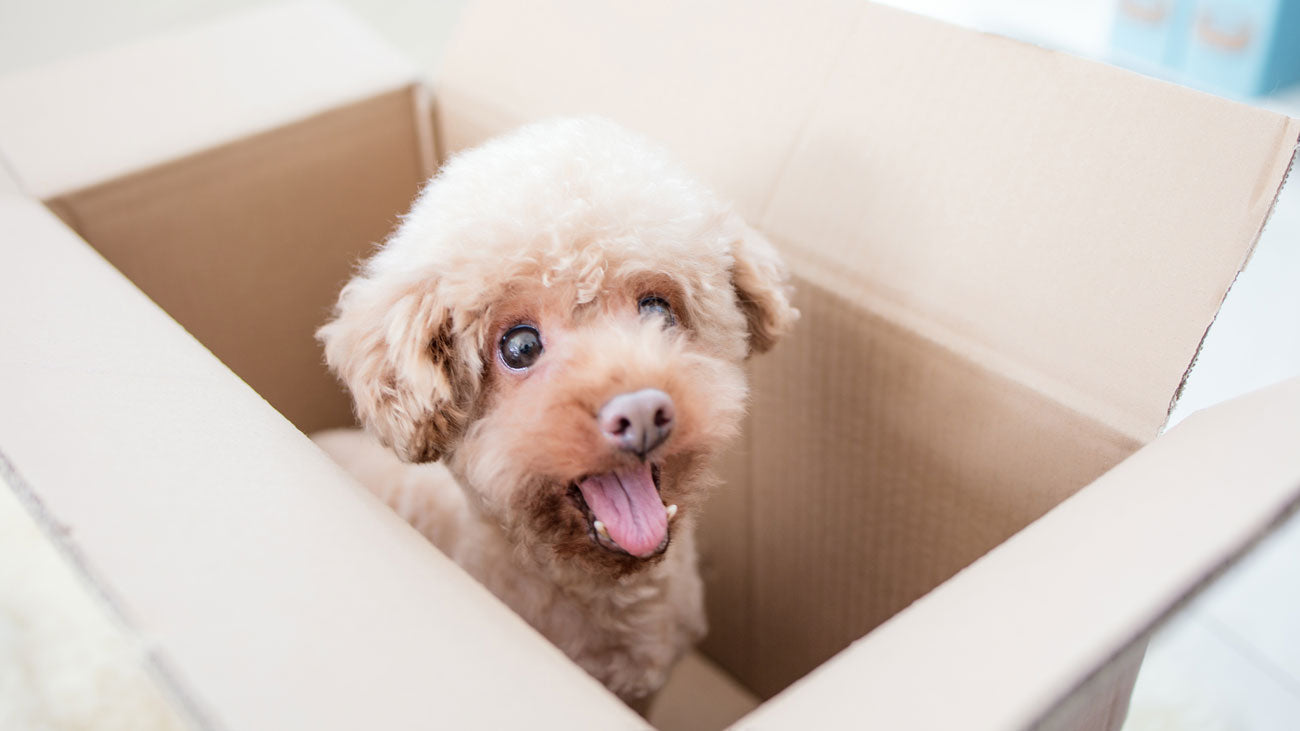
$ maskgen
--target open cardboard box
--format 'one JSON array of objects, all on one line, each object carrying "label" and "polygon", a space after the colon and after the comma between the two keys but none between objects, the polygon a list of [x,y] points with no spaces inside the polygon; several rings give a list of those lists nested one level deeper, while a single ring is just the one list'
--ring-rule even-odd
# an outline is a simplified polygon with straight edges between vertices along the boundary
[{"label": "open cardboard box", "polygon": [[149,653],[143,662],[190,722],[227,728],[620,727],[645,724],[335,467],[300,433],[351,421],[346,398],[324,370],[312,336],[357,257],[385,235],[439,159],[522,122],[553,114],[600,112],[661,141],[778,244],[792,268],[803,318],[794,336],[752,364],[754,399],[743,442],[724,462],[727,485],[711,500],[700,532],[712,632],[701,650],[731,678],[724,689],[678,678],[651,720],[695,727],[735,717],[710,705],[738,683],[764,702],[741,727],[1118,728],[1149,631],[1300,502],[1300,382],[1291,382],[1198,415],[1156,439],[1206,329],[1259,234],[1295,152],[1300,122],[1044,50],[856,2],[608,4],[575,0],[542,4],[485,0],[467,11],[431,91],[381,43],[332,6],[288,5],[0,80],[0,150],[11,178],[0,198],[0,463],[4,475]]}]

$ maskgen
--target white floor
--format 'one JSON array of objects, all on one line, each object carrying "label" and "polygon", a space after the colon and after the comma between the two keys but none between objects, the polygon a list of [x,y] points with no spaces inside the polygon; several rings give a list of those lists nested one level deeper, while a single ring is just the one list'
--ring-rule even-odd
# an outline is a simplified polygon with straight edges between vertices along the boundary
[{"label": "white floor", "polygon": [[[1127,729],[1232,729],[1237,730],[1300,729],[1300,517],[1294,518],[1155,635],[1139,678]],[[1173,417],[1174,423],[1193,411],[1289,377],[1300,376],[1300,182],[1286,190],[1252,260],[1229,295]],[[135,0],[99,4],[90,0],[0,0],[0,74],[142,37],[170,27],[195,22],[244,7],[262,4],[266,0]],[[978,29],[999,33],[1105,61],[1113,0],[885,0],[890,4]],[[408,2],[397,0],[342,0],[423,68],[432,70],[463,0]],[[1300,87],[1288,93],[1251,102],[1300,117]]]}]

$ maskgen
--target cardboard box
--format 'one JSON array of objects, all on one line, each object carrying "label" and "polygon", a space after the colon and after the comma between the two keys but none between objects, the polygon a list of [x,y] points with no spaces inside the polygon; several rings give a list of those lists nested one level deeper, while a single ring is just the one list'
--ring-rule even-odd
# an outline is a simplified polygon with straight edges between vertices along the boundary
[{"label": "cardboard box", "polygon": [[[1147,634],[1300,501],[1300,381],[1201,414],[1156,439],[1202,336],[1263,226],[1296,150],[1300,122],[1039,49],[859,3],[760,4],[670,1],[646,6],[485,0],[467,10],[431,92],[378,42],[330,6],[296,5],[263,10],[178,36],[0,80],[0,152],[22,193],[0,200],[6,267],[0,267],[0,444],[9,483],[41,508],[50,537],[81,557],[81,571],[153,652],[143,660],[189,720],[233,728],[640,726],[645,724],[331,464],[300,432],[347,421],[346,398],[324,373],[310,338],[354,260],[391,227],[438,158],[538,116],[599,112],[658,139],[780,245],[792,268],[804,317],[795,336],[752,364],[754,399],[743,444],[724,461],[728,484],[710,502],[701,537],[712,630],[703,653],[764,702],[741,727],[1118,728]],[[677,686],[653,720],[708,724],[711,692]]]}]

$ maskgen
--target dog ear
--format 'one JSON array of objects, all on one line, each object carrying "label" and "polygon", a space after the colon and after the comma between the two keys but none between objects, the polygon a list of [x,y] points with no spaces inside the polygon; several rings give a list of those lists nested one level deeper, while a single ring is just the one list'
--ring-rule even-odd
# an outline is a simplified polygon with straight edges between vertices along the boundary
[{"label": "dog ear", "polygon": [[355,413],[364,426],[408,463],[436,461],[451,450],[463,434],[480,387],[481,360],[477,350],[457,328],[453,311],[439,298],[436,283],[425,281],[400,287],[361,275],[345,285],[335,309],[334,319],[316,331],[324,347],[326,361],[352,394]]},{"label": "dog ear", "polygon": [[772,244],[760,233],[732,214],[730,224],[736,232],[732,248],[734,262],[731,275],[732,284],[742,311],[746,317],[749,335],[749,351],[750,355],[767,351],[792,328],[800,313],[790,303],[791,288],[788,282],[788,272]]}]

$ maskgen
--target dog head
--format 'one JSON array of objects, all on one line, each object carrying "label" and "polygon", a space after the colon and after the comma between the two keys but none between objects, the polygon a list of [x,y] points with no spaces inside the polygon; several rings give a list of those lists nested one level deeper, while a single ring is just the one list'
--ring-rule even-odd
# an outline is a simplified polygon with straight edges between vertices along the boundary
[{"label": "dog head", "polygon": [[746,401],[743,360],[772,346],[798,316],[789,303],[784,269],[770,244],[643,140],[602,119],[578,119],[536,123],[453,158],[427,186],[399,228],[342,291],[332,320],[318,331],[329,365],[349,388],[361,422],[404,460],[416,462],[444,459],[476,504],[522,547],[587,568],[623,573],[645,566],[665,551],[673,522],[689,518],[707,484],[707,459],[736,434]]}]

